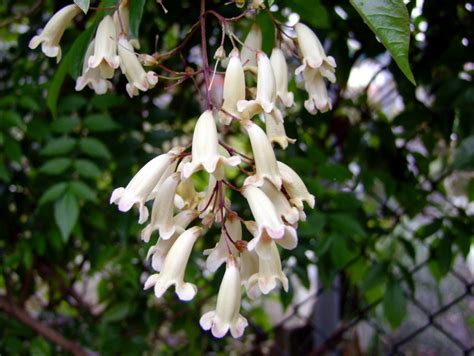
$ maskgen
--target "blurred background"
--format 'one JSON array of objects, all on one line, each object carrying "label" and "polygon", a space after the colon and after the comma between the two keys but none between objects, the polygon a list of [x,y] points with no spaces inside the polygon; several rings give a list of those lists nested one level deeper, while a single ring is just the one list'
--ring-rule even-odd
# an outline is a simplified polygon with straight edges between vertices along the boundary
[{"label": "blurred background", "polygon": [[[474,353],[474,252],[468,256],[474,241],[474,103],[473,3],[468,1],[405,0],[411,19],[410,63],[418,85],[409,82],[348,1],[311,0],[276,0],[270,10],[275,18],[293,23],[299,19],[314,28],[328,53],[337,59],[337,83],[329,87],[334,109],[326,114],[309,115],[301,105],[307,97],[293,77],[289,84],[298,104],[286,114],[287,135],[299,141],[284,151],[277,149],[278,159],[291,165],[304,179],[318,204],[314,210],[307,209],[308,220],[299,227],[299,244],[296,250],[282,252],[284,269],[291,282],[289,293],[276,292],[256,302],[243,297],[241,312],[251,323],[242,338],[217,340],[200,329],[198,322],[203,310],[214,300],[223,272],[203,273],[203,249],[215,245],[219,231],[210,231],[195,248],[185,276],[198,285],[199,293],[190,303],[179,302],[171,291],[160,301],[142,285],[151,268],[145,258],[148,246],[140,241],[136,213],[122,214],[107,202],[114,187],[123,186],[144,163],[173,144],[188,141],[200,110],[195,89],[190,80],[176,87],[162,79],[155,89],[132,99],[126,95],[124,76],[116,78],[116,90],[100,97],[89,90],[75,93],[73,77],[81,71],[81,57],[73,53],[58,65],[39,51],[28,50],[28,41],[66,1],[2,1],[0,11],[0,355],[107,354],[236,354],[309,355],[332,354],[468,355]],[[141,53],[165,52],[177,46],[198,17],[198,1],[163,2],[169,11],[166,16],[154,1],[147,1],[140,29]],[[80,14],[61,41],[63,56],[88,28],[91,35],[93,20]],[[195,35],[188,44],[183,56],[169,60],[166,65],[177,70],[197,66],[191,55],[201,39]],[[274,30],[269,16],[264,11],[255,19],[264,32],[264,49],[268,54],[273,46]],[[218,22],[207,21],[211,57],[221,36]],[[221,2],[209,1],[208,6],[227,16],[236,16],[241,10]],[[243,40],[255,17],[241,20],[233,29]],[[236,210],[249,214],[245,202],[233,199]],[[250,147],[243,138],[240,145]]]}]

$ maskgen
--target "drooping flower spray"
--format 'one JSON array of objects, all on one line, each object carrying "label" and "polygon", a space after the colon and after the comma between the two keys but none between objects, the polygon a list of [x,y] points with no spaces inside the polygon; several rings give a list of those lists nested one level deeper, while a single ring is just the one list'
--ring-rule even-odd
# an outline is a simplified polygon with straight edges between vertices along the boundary
[{"label": "drooping flower spray", "polygon": [[[220,338],[229,332],[234,337],[240,337],[248,324],[240,309],[242,286],[250,298],[269,293],[280,286],[287,291],[289,282],[282,267],[280,249],[292,250],[296,247],[298,222],[305,220],[304,203],[313,208],[316,200],[297,173],[291,167],[277,160],[274,144],[285,149],[296,140],[287,137],[284,126],[286,110],[296,105],[293,93],[287,90],[290,73],[285,57],[299,53],[301,64],[294,73],[301,74],[308,97],[303,106],[312,114],[332,109],[325,81],[335,82],[335,60],[326,54],[316,34],[306,25],[299,23],[292,28],[280,26],[277,31],[292,39],[285,42],[278,35],[275,48],[268,54],[262,50],[262,32],[255,23],[243,41],[231,30],[237,22],[262,10],[263,2],[254,0],[238,17],[226,18],[214,11],[206,11],[202,0],[199,24],[187,36],[201,35],[202,67],[186,74],[204,81],[206,106],[197,117],[191,144],[187,147],[175,147],[149,161],[139,170],[126,187],[117,188],[111,193],[110,203],[117,204],[119,211],[126,212],[136,205],[139,213],[138,222],[144,226],[140,238],[145,242],[152,242],[147,255],[154,273],[149,275],[145,283],[145,289],[153,288],[156,297],[161,298],[172,285],[179,299],[189,302],[199,291],[193,283],[184,281],[186,267],[198,239],[212,239],[209,229],[214,226],[221,228],[218,240],[210,244],[215,247],[202,252],[207,259],[205,266],[210,272],[225,269],[215,306],[201,317],[200,326]],[[85,55],[82,74],[77,80],[77,91],[89,86],[99,95],[111,88],[116,70],[122,72],[128,81],[126,91],[130,97],[154,88],[158,81],[158,74],[143,69],[143,65],[158,65],[178,52],[174,50],[160,56],[134,53],[139,41],[129,37],[128,1],[122,1],[112,13],[103,17]],[[222,103],[216,104],[210,97],[218,64],[208,63],[206,20],[210,15],[217,19],[223,31],[221,45],[215,58],[219,62],[225,54],[225,38],[229,39],[230,49],[222,86]],[[75,5],[69,5],[54,15],[41,34],[32,39],[29,46],[35,49],[41,42],[46,56],[61,58],[59,40],[66,27],[79,12]],[[239,193],[248,205],[251,216],[250,220],[234,209],[231,198]],[[251,152],[241,152],[230,144],[232,135],[243,132]],[[194,178],[200,172],[205,172],[208,187],[203,191],[196,190]],[[231,167],[238,167],[244,179],[228,179]],[[287,54],[283,48],[294,46]],[[275,27],[280,24],[272,18]]]}]

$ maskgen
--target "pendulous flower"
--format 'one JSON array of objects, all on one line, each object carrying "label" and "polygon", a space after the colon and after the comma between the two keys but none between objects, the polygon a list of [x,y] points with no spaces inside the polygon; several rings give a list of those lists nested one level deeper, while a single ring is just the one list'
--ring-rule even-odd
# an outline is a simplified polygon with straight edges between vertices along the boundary
[{"label": "pendulous flower", "polygon": [[120,63],[120,58],[117,54],[117,34],[112,16],[106,15],[100,22],[96,32],[94,54],[90,56],[87,63],[89,68],[99,68],[101,76],[106,79],[113,78],[114,70],[118,68]]},{"label": "pendulous flower", "polygon": [[250,176],[245,180],[244,185],[249,185],[262,186],[264,179],[266,179],[273,183],[279,190],[282,183],[279,171],[278,172],[276,157],[270,142],[264,131],[256,124],[250,121],[244,123],[244,127],[249,137],[255,162],[256,171],[254,175]]},{"label": "pendulous flower", "polygon": [[176,226],[176,230],[174,234],[167,240],[160,238],[158,239],[157,243],[149,248],[146,258],[147,260],[151,257],[152,262],[151,263],[153,269],[158,272],[161,271],[162,266],[165,259],[169,251],[179,236],[181,234],[182,234],[189,224],[198,216],[198,212],[195,210],[184,210],[177,214],[173,219],[173,225]]},{"label": "pendulous flower", "polygon": [[132,97],[138,94],[138,90],[145,91],[154,87],[158,81],[158,77],[156,73],[152,71],[145,72],[135,52],[133,47],[125,37],[121,36],[118,43],[118,52],[120,59],[120,67],[129,82],[126,86],[127,93]]},{"label": "pendulous flower", "polygon": [[239,112],[243,112],[247,111],[251,113],[252,116],[260,112],[270,113],[275,108],[276,90],[275,78],[272,66],[269,59],[265,53],[261,52],[257,52],[258,73],[257,76],[257,89],[256,98],[253,100],[242,100],[238,101],[237,108]]},{"label": "pendulous flower", "polygon": [[267,294],[277,287],[277,281],[280,281],[285,291],[288,291],[288,279],[285,275],[282,270],[281,262],[277,246],[273,240],[267,241],[270,254],[269,258],[265,259],[259,258],[259,271],[250,277],[247,283],[250,289],[257,285],[263,294]]},{"label": "pendulous flower", "polygon": [[286,149],[289,143],[293,144],[297,140],[289,138],[286,134],[282,113],[278,108],[274,108],[274,109],[270,114],[264,113],[266,130],[266,134],[270,142],[279,144],[281,148]]},{"label": "pendulous flower", "polygon": [[294,26],[297,35],[298,43],[303,59],[303,64],[296,69],[295,74],[298,74],[307,68],[318,69],[321,73],[322,76],[326,77],[329,81],[334,82],[335,78],[334,71],[335,73],[336,62],[332,56],[327,56],[316,34],[307,26],[301,23],[299,23]]},{"label": "pendulous flower", "polygon": [[291,107],[294,103],[294,96],[292,92],[288,92],[288,69],[286,61],[283,52],[280,48],[274,48],[271,55],[270,60],[273,70],[274,76],[275,74],[276,92],[277,98],[287,107]]},{"label": "pendulous flower", "polygon": [[237,338],[242,336],[244,331],[248,324],[247,320],[243,316],[239,314],[241,298],[241,282],[239,270],[237,266],[237,262],[234,257],[229,256],[227,260],[226,269],[219,291],[217,299],[216,309],[208,312],[203,315],[200,320],[201,327],[205,330],[211,330],[213,337],[222,338],[230,330],[232,337]]},{"label": "pendulous flower", "polygon": [[324,80],[320,72],[316,70],[309,68],[305,68],[303,71],[303,76],[305,88],[308,93],[309,97],[304,103],[304,105],[307,111],[312,114],[316,114],[318,111],[323,113],[328,111],[332,109],[331,99],[329,98]]},{"label": "pendulous flower", "polygon": [[110,202],[117,204],[120,211],[125,212],[131,209],[133,205],[138,204],[140,216],[139,217],[139,223],[142,223],[148,219],[148,210],[144,204],[160,179],[170,165],[172,165],[176,158],[184,149],[181,147],[175,147],[167,153],[154,158],[139,170],[125,188],[121,187],[114,190],[111,195]]},{"label": "pendulous flower", "polygon": [[80,13],[80,9],[77,5],[73,4],[64,7],[53,15],[44,28],[40,35],[36,35],[29,41],[29,49],[35,49],[41,44],[43,53],[48,57],[56,57],[58,63],[61,60],[62,54],[59,43],[66,28],[71,22],[74,17]]},{"label": "pendulous flower", "polygon": [[310,194],[303,181],[295,171],[287,165],[283,163],[278,161],[277,165],[283,181],[283,185],[290,198],[290,203],[296,206],[298,209],[303,210],[304,206],[303,205],[304,200],[312,209],[315,205],[315,199],[314,195]]},{"label": "pendulous flower", "polygon": [[218,153],[219,146],[217,129],[214,117],[211,110],[206,110],[199,118],[194,129],[192,145],[192,161],[184,165],[182,173],[184,179],[188,178],[195,172],[202,168],[210,174],[217,174],[216,179],[221,179],[223,165],[236,166],[241,162],[240,157],[236,156],[226,157]]},{"label": "pendulous flower", "polygon": [[144,289],[148,289],[154,286],[155,297],[160,298],[170,286],[175,285],[175,290],[180,300],[187,301],[193,299],[197,291],[197,287],[193,284],[184,282],[184,273],[194,244],[201,233],[202,228],[198,227],[192,227],[181,234],[174,243],[168,253],[165,259],[160,273],[150,275],[145,282]]},{"label": "pendulous flower", "polygon": [[179,183],[181,174],[177,172],[168,177],[159,187],[153,204],[150,224],[145,227],[142,231],[141,238],[146,242],[148,242],[151,235],[155,230],[158,230],[160,238],[167,240],[176,232],[176,226],[173,221],[174,201],[176,190]]},{"label": "pendulous flower", "polygon": [[237,109],[237,102],[245,99],[245,77],[243,68],[239,56],[239,51],[235,48],[231,53],[229,63],[228,63],[225,75],[223,89],[223,98],[222,111],[219,112],[219,118],[223,124],[228,125],[232,122],[232,115],[240,119],[248,119],[247,113],[240,113]]},{"label": "pendulous flower", "polygon": [[256,55],[258,51],[261,51],[263,38],[262,33],[260,28],[257,24],[253,24],[250,31],[247,36],[242,47],[240,56],[242,65],[244,66],[244,69],[248,69],[256,72],[257,62]]},{"label": "pendulous flower", "polygon": [[86,85],[90,88],[94,90],[96,94],[100,95],[106,93],[112,86],[111,82],[101,77],[99,68],[89,68],[87,63],[87,59],[93,54],[95,41],[93,39],[90,43],[87,49],[84,59],[82,75],[77,78],[76,83],[75,90],[78,91],[82,90]]}]

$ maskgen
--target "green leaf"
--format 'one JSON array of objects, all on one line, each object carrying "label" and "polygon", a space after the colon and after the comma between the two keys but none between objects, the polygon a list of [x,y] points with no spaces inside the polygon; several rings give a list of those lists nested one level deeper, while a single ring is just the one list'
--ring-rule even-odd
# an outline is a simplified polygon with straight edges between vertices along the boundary
[{"label": "green leaf", "polygon": [[71,132],[72,131],[79,125],[79,120],[77,117],[73,116],[66,116],[68,117],[63,117],[59,118],[51,123],[50,128],[53,132],[62,134]]},{"label": "green leaf", "polygon": [[384,263],[377,263],[370,268],[361,284],[361,290],[365,293],[376,287],[380,285],[385,281],[387,270],[387,265]]},{"label": "green leaf", "polygon": [[69,238],[71,232],[78,219],[79,213],[79,208],[77,200],[75,196],[72,192],[68,191],[62,197],[62,198],[55,203],[54,210],[54,215],[55,221],[61,233],[62,238],[64,242],[67,242]]},{"label": "green leaf", "polygon": [[82,138],[79,143],[79,146],[82,152],[92,157],[102,158],[109,159],[112,157],[110,152],[106,146],[100,140],[93,138]]},{"label": "green leaf", "polygon": [[25,125],[19,113],[18,113],[14,111],[2,111],[4,112],[0,112],[0,128],[5,129],[7,129],[13,127],[18,127],[23,130],[25,129]]},{"label": "green leaf", "polygon": [[76,141],[74,138],[66,137],[62,137],[60,138],[54,139],[48,142],[45,146],[40,152],[42,155],[49,156],[63,155],[67,154],[75,147]]},{"label": "green leaf", "polygon": [[88,186],[88,185],[81,181],[75,181],[70,183],[70,191],[74,193],[76,197],[95,202],[97,199],[96,192]]},{"label": "green leaf", "polygon": [[22,154],[21,146],[20,146],[19,142],[12,138],[8,136],[4,136],[4,148],[6,156],[12,160],[17,162],[21,160]]},{"label": "green leaf", "polygon": [[61,182],[52,186],[47,190],[43,193],[38,202],[39,206],[53,201],[63,194],[67,187],[67,183],[65,182]]},{"label": "green leaf", "polygon": [[390,281],[386,289],[383,300],[383,306],[385,318],[388,320],[392,328],[395,329],[399,326],[405,317],[406,313],[407,302],[401,286],[398,282]]},{"label": "green leaf", "polygon": [[86,15],[89,9],[90,4],[90,0],[74,0],[74,2]]},{"label": "green leaf", "polygon": [[130,28],[129,26],[131,36],[135,38],[138,38],[139,34],[139,26],[141,22],[143,13],[144,7],[146,0],[134,0],[129,3],[130,10]]},{"label": "green leaf", "polygon": [[131,307],[129,303],[122,303],[114,305],[105,312],[103,316],[102,321],[106,323],[109,322],[113,322],[117,321],[122,320],[131,312]]},{"label": "green leaf", "polygon": [[74,162],[74,166],[78,173],[82,176],[86,178],[95,178],[99,176],[100,176],[101,172],[100,168],[93,162],[89,160],[85,159],[79,159]]},{"label": "green leaf", "polygon": [[56,158],[48,161],[39,168],[39,170],[41,173],[53,175],[61,174],[62,173],[69,168],[72,162],[71,159],[65,158]]},{"label": "green leaf", "polygon": [[361,237],[366,237],[367,233],[360,223],[352,216],[348,214],[342,213],[334,213],[329,216],[329,224],[334,230],[339,232],[348,236],[353,236],[355,235]]},{"label": "green leaf", "polygon": [[89,130],[94,131],[100,132],[105,131],[111,131],[120,127],[108,114],[94,114],[87,116],[84,120],[84,124]]},{"label": "green leaf", "polygon": [[402,0],[350,0],[350,2],[371,29],[390,53],[397,64],[406,77],[416,86],[416,83],[412,72],[409,65],[408,54],[410,39],[410,24],[409,15],[406,6]]},{"label": "green leaf", "polygon": [[474,136],[469,136],[461,142],[455,153],[453,165],[455,169],[462,170],[470,170],[474,169]]}]

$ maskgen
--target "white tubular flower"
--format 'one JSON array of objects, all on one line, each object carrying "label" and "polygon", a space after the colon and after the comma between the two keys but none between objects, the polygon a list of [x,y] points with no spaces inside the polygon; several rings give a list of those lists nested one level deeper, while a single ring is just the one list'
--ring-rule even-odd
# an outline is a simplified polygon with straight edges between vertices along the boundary
[{"label": "white tubular flower", "polygon": [[173,218],[173,223],[177,228],[175,232],[170,239],[166,240],[159,238],[156,244],[150,247],[146,257],[147,261],[151,256],[152,261],[151,265],[155,271],[160,272],[164,261],[168,253],[172,246],[175,242],[180,234],[182,234],[187,227],[198,215],[197,211],[193,210],[183,210]]},{"label": "white tubular flower", "polygon": [[296,69],[295,74],[298,74],[308,67],[314,69],[319,69],[322,75],[332,82],[336,80],[334,75],[336,63],[332,56],[327,56],[316,34],[307,26],[301,23],[297,23],[294,28],[296,32],[299,46],[303,59],[302,65]]},{"label": "white tubular flower", "polygon": [[258,285],[258,287],[263,294],[267,294],[277,287],[277,281],[280,281],[285,291],[288,291],[288,279],[283,273],[278,249],[274,241],[270,240],[268,243],[268,248],[270,251],[270,257],[266,259],[259,258],[259,271],[248,279],[248,284],[251,289],[254,285]]},{"label": "white tubular flower", "polygon": [[255,162],[256,171],[255,175],[247,177],[243,185],[250,185],[261,186],[265,178],[272,182],[280,190],[282,182],[279,171],[278,171],[276,158],[270,142],[264,131],[256,124],[250,121],[247,121],[244,126],[249,136]]},{"label": "white tubular flower", "polygon": [[184,282],[184,273],[194,244],[201,233],[202,228],[198,227],[193,227],[183,232],[177,239],[169,251],[165,259],[160,273],[150,275],[145,282],[144,289],[148,289],[153,286],[155,295],[159,299],[171,285],[175,285],[175,290],[180,300],[188,301],[193,299],[197,291],[197,287],[193,284]]},{"label": "white tubular flower", "polygon": [[277,143],[281,148],[286,149],[289,143],[293,144],[297,140],[287,137],[284,125],[283,117],[281,112],[277,107],[269,114],[264,113],[266,128],[266,133],[268,138],[271,143]]},{"label": "white tubular flower", "polygon": [[151,235],[157,229],[161,238],[165,240],[169,239],[176,232],[176,226],[173,221],[174,203],[174,199],[177,186],[180,180],[180,173],[175,173],[170,176],[159,186],[156,197],[153,204],[150,224],[143,229],[141,235],[142,240],[148,242]]},{"label": "white tubular flower", "polygon": [[247,36],[242,47],[241,54],[240,53],[241,62],[245,69],[249,69],[256,72],[257,62],[257,58],[256,56],[257,52],[261,50],[262,46],[262,41],[263,39],[261,30],[257,24],[253,24],[250,31]]},{"label": "white tubular flower", "polygon": [[275,106],[276,94],[275,78],[270,60],[264,52],[258,52],[257,55],[258,66],[257,83],[257,92],[255,100],[240,100],[237,104],[237,108],[239,112],[250,111],[252,117],[256,113],[263,111],[267,113],[271,112]]},{"label": "white tubular flower", "polygon": [[66,28],[75,16],[80,13],[80,9],[77,5],[73,4],[63,8],[54,14],[45,26],[40,35],[37,35],[32,38],[29,43],[29,49],[35,49],[41,44],[42,52],[48,57],[56,57],[58,63],[61,59],[62,55],[61,48],[59,45],[60,40]]},{"label": "white tubular flower", "polygon": [[329,98],[324,80],[322,76],[318,70],[314,70],[310,68],[304,68],[303,75],[305,88],[308,93],[309,97],[304,103],[304,105],[307,111],[312,114],[317,114],[318,111],[322,113],[326,112],[332,109],[331,99]]},{"label": "white tubular flower", "polygon": [[112,16],[106,15],[100,22],[96,33],[94,54],[89,57],[88,62],[88,68],[95,68],[99,67],[102,78],[113,78],[114,70],[118,68],[120,63],[120,58],[117,54],[117,34]]},{"label": "white tubular flower", "polygon": [[119,35],[123,35],[128,36],[129,32],[129,9],[128,2],[125,4],[122,2],[119,7],[118,10],[113,13],[113,17],[114,23],[116,29],[116,33]]},{"label": "white tubular flower", "polygon": [[180,205],[179,209],[194,209],[197,205],[199,203],[200,197],[196,191],[191,176],[181,182],[178,186],[176,191],[177,195],[180,201]]},{"label": "white tubular flower", "polygon": [[300,214],[298,209],[291,206],[289,202],[285,196],[280,190],[276,189],[272,183],[265,181],[261,188],[261,189],[270,200],[272,201],[275,208],[280,217],[284,218],[288,223],[293,225],[299,220]]},{"label": "white tubular flower", "polygon": [[218,242],[213,249],[208,249],[203,251],[204,255],[208,255],[206,262],[206,266],[209,271],[214,272],[219,268],[221,264],[225,262],[229,253],[229,248],[233,255],[237,255],[238,251],[232,242],[240,241],[242,237],[242,230],[240,221],[237,216],[233,214],[228,214],[225,224],[225,228],[230,237],[233,240],[231,241],[225,239],[229,239],[223,232]]},{"label": "white tubular flower", "polygon": [[230,255],[227,261],[226,270],[219,291],[217,299],[216,309],[208,312],[203,315],[200,320],[201,327],[205,330],[211,330],[213,337],[222,338],[230,330],[232,337],[237,338],[242,336],[244,331],[248,324],[247,320],[239,314],[241,298],[241,282],[239,270],[235,259]]},{"label": "white tubular flower", "polygon": [[100,95],[106,93],[112,86],[111,82],[101,77],[99,68],[89,68],[87,63],[87,59],[93,54],[94,50],[94,45],[95,41],[93,39],[90,43],[87,49],[84,59],[82,75],[77,78],[76,83],[75,90],[78,91],[83,90],[86,85],[90,88],[94,90],[96,94]]},{"label": "white tubular flower", "polygon": [[[243,188],[243,194],[247,201],[257,225],[257,230],[254,235],[256,235],[254,240],[262,235],[264,231],[273,239],[280,239],[284,236],[285,230],[285,226],[278,214],[273,203],[262,190],[254,186],[249,185]],[[252,250],[251,245],[253,240],[249,242],[248,250]]]},{"label": "white tubular flower", "polygon": [[114,190],[111,195],[110,202],[117,204],[120,211],[125,212],[131,209],[134,204],[138,204],[140,214],[139,223],[142,223],[148,219],[148,210],[144,204],[155,186],[169,166],[171,166],[177,155],[183,151],[183,147],[175,147],[167,153],[159,156],[150,161],[138,171],[129,183],[126,188],[121,187]]},{"label": "white tubular flower", "polygon": [[[217,129],[213,114],[211,110],[207,110],[201,115],[196,124],[193,135],[192,148],[192,161],[184,165],[182,173],[184,179],[188,178],[195,172],[202,168],[211,174],[220,173],[218,176],[222,173],[222,165],[226,164],[232,166],[237,166],[241,161],[240,157],[234,156],[228,158],[223,156],[218,153],[218,136]],[[221,179],[221,177],[216,177],[217,179]]]},{"label": "white tubular flower", "polygon": [[291,168],[285,164],[281,162],[277,162],[278,168],[281,174],[283,181],[283,185],[286,191],[290,197],[290,203],[294,205],[301,210],[304,208],[303,203],[304,200],[312,209],[315,205],[315,199],[314,195],[310,194],[305,185],[303,181],[295,171]]},{"label": "white tubular flower", "polygon": [[145,72],[137,56],[134,51],[133,47],[125,37],[121,36],[118,45],[118,51],[120,58],[120,66],[122,71],[130,82],[126,86],[127,92],[131,98],[138,93],[137,89],[142,91],[146,91],[154,87],[158,81],[158,77],[155,72],[151,71]]},{"label": "white tubular flower", "polygon": [[260,293],[258,288],[254,283],[251,287],[248,283],[249,278],[256,273],[258,273],[259,265],[259,260],[258,256],[255,251],[250,251],[246,249],[240,253],[240,262],[241,282],[245,287],[248,295],[252,300],[258,297]]},{"label": "white tubular flower", "polygon": [[219,112],[219,118],[223,124],[228,125],[232,122],[232,115],[241,119],[248,118],[247,114],[238,112],[237,107],[237,102],[241,100],[245,100],[245,77],[243,68],[239,56],[239,51],[235,48],[230,55],[230,59],[225,74],[223,90],[223,100],[222,109],[226,112]]},{"label": "white tubular flower", "polygon": [[288,69],[286,61],[283,52],[280,48],[274,48],[271,55],[270,60],[273,70],[275,76],[276,88],[276,95],[286,107],[291,107],[294,103],[294,96],[292,92],[288,92]]}]

